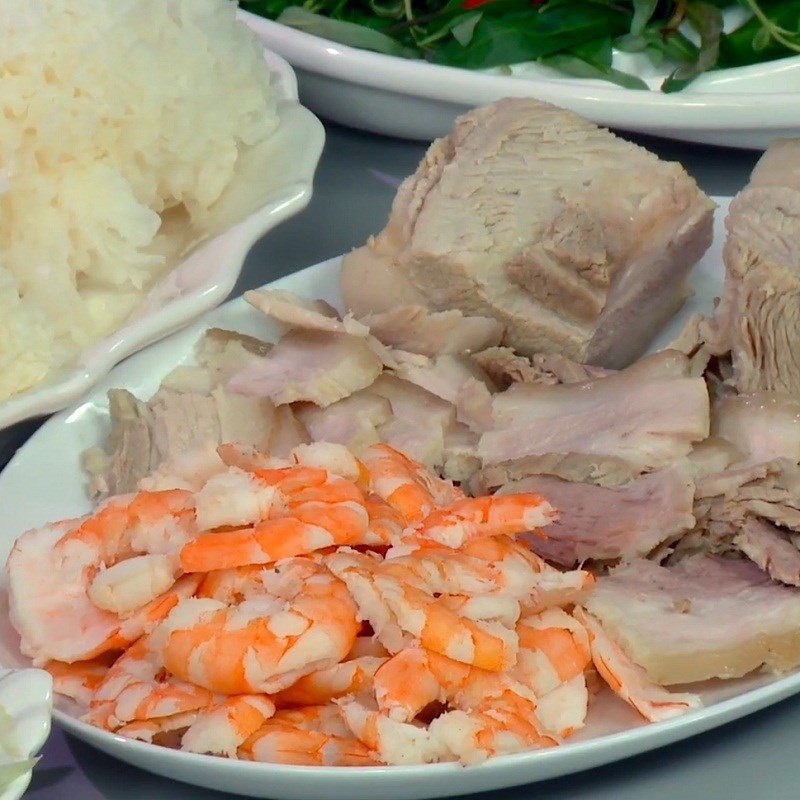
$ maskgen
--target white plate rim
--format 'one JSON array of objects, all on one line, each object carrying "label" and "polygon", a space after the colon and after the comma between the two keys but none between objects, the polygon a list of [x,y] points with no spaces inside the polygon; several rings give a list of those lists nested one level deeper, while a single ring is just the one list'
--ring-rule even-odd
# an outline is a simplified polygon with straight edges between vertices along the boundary
[{"label": "white plate rim", "polygon": [[[138,318],[133,318],[79,355],[76,364],[39,385],[0,402],[0,430],[22,421],[57,411],[79,398],[124,358],[186,325],[203,313],[219,305],[233,290],[247,254],[254,243],[270,230],[306,207],[312,196],[314,174],[324,145],[325,134],[321,122],[299,103],[296,77],[292,68],[283,57],[265,48],[264,55],[279,94],[278,115],[282,126],[288,126],[303,146],[294,153],[296,160],[295,179],[284,187],[281,195],[222,233],[203,243],[189,254],[186,261],[203,259],[203,254],[224,246],[225,253],[211,277]],[[152,288],[151,293],[170,280],[173,270]]]}]

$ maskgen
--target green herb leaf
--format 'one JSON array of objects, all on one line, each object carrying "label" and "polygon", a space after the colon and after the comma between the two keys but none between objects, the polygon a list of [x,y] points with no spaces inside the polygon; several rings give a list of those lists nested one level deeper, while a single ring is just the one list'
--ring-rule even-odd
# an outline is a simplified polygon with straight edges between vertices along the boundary
[{"label": "green herb leaf", "polygon": [[[794,49],[776,39],[755,15],[736,29],[721,37],[719,60],[717,66],[723,68],[742,66],[769,61],[795,54]],[[800,11],[797,0],[780,0],[776,2],[768,2],[762,0],[759,7],[768,21],[782,30],[800,32]],[[745,7],[750,8],[748,0],[742,0]],[[794,39],[800,43],[800,35],[795,33]]]},{"label": "green herb leaf", "polygon": [[473,36],[475,28],[483,15],[480,11],[476,13],[469,14],[461,18],[453,24],[450,30],[453,36],[463,48],[468,46]]},{"label": "green herb leaf", "polygon": [[701,41],[699,51],[695,59],[679,66],[673,72],[662,84],[662,92],[673,92],[682,89],[698,76],[715,65],[718,58],[723,21],[720,9],[703,0],[695,0],[687,4],[686,16],[694,29],[698,32]]},{"label": "green herb leaf", "polygon": [[611,82],[625,88],[640,90],[649,90],[647,84],[636,76],[611,68],[603,69],[574,55],[563,53],[560,53],[545,57],[539,60],[542,64],[553,67],[566,74],[575,77],[599,79]]},{"label": "green herb leaf", "polygon": [[620,36],[615,40],[614,44],[619,50],[630,53],[643,52],[647,47],[647,40],[640,34],[635,34],[630,33]]},{"label": "green herb leaf", "polygon": [[654,14],[657,4],[657,0],[632,0],[634,11],[630,27],[630,33],[633,37],[642,34],[647,24]]},{"label": "green herb leaf", "polygon": [[[455,40],[448,41],[432,56],[435,62],[477,69],[529,61],[561,51],[603,36],[613,37],[621,33],[628,27],[627,15],[609,6],[574,2],[554,8],[545,7],[540,12],[533,9],[507,13],[501,16],[490,15],[487,10],[475,27],[469,46],[464,48]],[[493,4],[480,7],[488,10]]]},{"label": "green herb leaf", "polygon": [[403,5],[402,0],[391,0],[385,4],[377,1],[379,0],[368,0],[368,4],[371,11],[378,17],[397,20],[403,18]]},{"label": "green herb leaf", "polygon": [[575,46],[570,49],[570,53],[588,62],[601,69],[610,69],[612,65],[613,55],[612,42],[610,37],[602,37]]},{"label": "green herb leaf", "polygon": [[292,6],[284,10],[279,16],[277,21],[290,27],[346,45],[381,53],[409,58],[418,58],[419,54],[383,33],[372,28],[351,22],[328,18],[297,6]]}]

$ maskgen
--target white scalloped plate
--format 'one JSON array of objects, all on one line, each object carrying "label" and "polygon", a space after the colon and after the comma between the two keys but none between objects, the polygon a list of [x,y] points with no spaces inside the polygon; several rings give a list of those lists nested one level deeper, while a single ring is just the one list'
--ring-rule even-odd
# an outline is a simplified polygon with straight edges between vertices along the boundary
[{"label": "white scalloped plate", "polygon": [[[469,109],[508,96],[534,97],[572,110],[593,121],[609,127],[686,141],[763,150],[775,137],[800,135],[800,55],[752,66],[708,72],[683,91],[669,94],[626,89],[603,81],[565,77],[537,63],[515,66],[511,75],[455,68],[369,52],[343,45],[243,12],[242,17],[268,47],[285,57],[297,71],[301,100],[318,115],[355,128],[406,138],[427,140],[448,133],[455,117]],[[634,72],[656,87],[663,76],[637,55],[616,54],[615,65]]]},{"label": "white scalloped plate", "polygon": [[232,291],[250,247],[268,231],[303,209],[311,199],[313,178],[324,142],[324,130],[318,119],[298,102],[295,74],[285,60],[271,52],[264,51],[280,101],[278,110],[279,127],[269,141],[267,155],[274,167],[259,174],[258,193],[264,204],[256,211],[196,248],[144,297],[133,316],[121,327],[82,353],[74,365],[52,375],[43,383],[0,403],[0,429],[24,420],[56,411],[77,400],[123,358],[172,333],[223,301]]},{"label": "white scalloped plate", "polygon": [[[0,704],[11,717],[13,728],[7,734],[16,747],[21,758],[29,758],[35,756],[44,744],[49,734],[51,726],[52,696],[52,679],[48,673],[38,669],[23,669],[19,670],[0,670]],[[15,779],[0,792],[0,800],[19,800],[29,785],[32,775],[32,769]]]},{"label": "white scalloped plate", "polygon": [[[800,692],[800,671],[781,677],[759,675],[729,682],[711,682],[698,688],[706,704],[703,709],[663,723],[646,725],[627,706],[606,691],[593,701],[587,727],[560,748],[503,756],[469,769],[453,764],[398,767],[348,768],[299,767],[235,761],[180,752],[128,740],[78,721],[74,708],[59,702],[53,719],[68,732],[116,758],[155,773],[199,786],[256,797],[284,800],[415,800],[491,790],[534,782],[592,768],[699,734]],[[29,527],[90,510],[80,466],[80,451],[103,440],[108,426],[107,388],[124,387],[145,398],[155,391],[163,376],[179,363],[190,360],[193,346],[207,326],[222,326],[265,338],[272,329],[262,317],[239,297],[203,317],[198,323],[118,365],[92,392],[84,402],[51,418],[21,449],[0,476],[0,502],[4,524],[0,531],[0,563],[4,562],[16,536]],[[709,310],[722,285],[721,249],[724,233],[722,223],[728,200],[719,198],[714,245],[692,273],[695,296],[662,333],[656,345],[668,343],[689,313]],[[322,298],[341,308],[338,286],[340,259],[336,258],[277,281],[272,286],[313,298]],[[16,636],[0,608],[0,664],[24,667]],[[4,598],[5,575],[0,576],[0,590]]]}]

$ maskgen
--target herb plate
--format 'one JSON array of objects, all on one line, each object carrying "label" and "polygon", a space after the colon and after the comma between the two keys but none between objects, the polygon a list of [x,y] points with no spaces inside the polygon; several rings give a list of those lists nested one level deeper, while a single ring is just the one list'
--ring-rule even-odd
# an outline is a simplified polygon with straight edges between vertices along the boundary
[{"label": "herb plate", "polygon": [[[327,40],[243,11],[241,16],[267,46],[284,57],[296,70],[302,102],[320,116],[359,129],[411,139],[428,140],[448,133],[455,117],[473,107],[509,96],[530,96],[567,108],[604,126],[692,142],[763,150],[774,138],[800,135],[800,56],[705,73],[681,91],[672,93],[627,89],[601,80],[567,77],[542,64],[516,64],[508,75],[493,71],[472,71],[370,52]],[[653,88],[665,77],[637,55],[616,53],[614,66],[636,73]]]}]

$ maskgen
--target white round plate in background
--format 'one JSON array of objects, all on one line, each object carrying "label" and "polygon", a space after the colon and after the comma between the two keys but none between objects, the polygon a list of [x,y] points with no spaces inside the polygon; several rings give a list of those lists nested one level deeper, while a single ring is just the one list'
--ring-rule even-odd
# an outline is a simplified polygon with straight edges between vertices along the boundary
[{"label": "white round plate in background", "polygon": [[[364,130],[411,139],[429,140],[448,133],[456,116],[472,108],[509,96],[533,97],[566,108],[606,127],[693,142],[757,149],[765,149],[774,138],[800,135],[800,55],[752,66],[707,72],[685,89],[674,93],[626,89],[604,81],[566,77],[536,63],[512,67],[511,75],[441,66],[423,61],[384,55],[342,45],[242,11],[243,18],[267,46],[287,59],[297,71],[302,103],[324,118]],[[629,58],[624,66],[634,68],[655,86],[660,82],[660,76],[649,77],[646,63]]]}]

